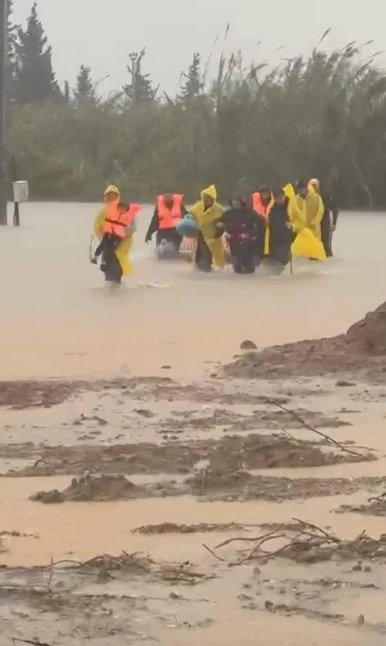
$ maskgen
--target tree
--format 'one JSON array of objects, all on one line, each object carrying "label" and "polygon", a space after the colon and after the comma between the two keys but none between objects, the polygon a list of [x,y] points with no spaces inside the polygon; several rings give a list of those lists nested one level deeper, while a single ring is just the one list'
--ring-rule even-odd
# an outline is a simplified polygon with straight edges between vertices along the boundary
[{"label": "tree", "polygon": [[64,83],[63,100],[64,105],[69,106],[70,106],[71,100],[71,96],[70,85],[67,79]]},{"label": "tree", "polygon": [[18,84],[17,99],[19,104],[42,103],[46,100],[60,97],[60,90],[55,78],[52,65],[52,52],[51,47],[47,45],[47,39],[37,13],[37,4],[33,3],[26,29],[19,28],[16,46],[16,75]]},{"label": "tree", "polygon": [[[235,189],[248,193],[263,183],[280,186],[299,177],[319,177],[325,191],[335,193],[341,207],[386,207],[386,72],[378,67],[375,60],[364,56],[363,49],[352,43],[336,51],[326,52],[318,48],[307,57],[299,56],[279,64],[276,68],[244,64],[240,53],[221,57],[217,72],[206,84],[208,91],[187,101],[145,102],[146,109],[122,109],[122,99],[112,95],[80,110],[68,109],[64,102],[16,106],[11,123],[10,143],[16,154],[20,152],[20,173],[30,181],[31,194],[36,198],[96,199],[101,186],[112,180],[125,186],[127,193],[145,201],[173,186],[179,188],[189,203],[209,181],[217,184],[221,200]],[[143,97],[138,80],[133,85],[137,91],[136,106]],[[134,104],[133,98],[126,97],[126,106]]]},{"label": "tree", "polygon": [[194,53],[191,65],[189,67],[188,71],[182,74],[182,78],[183,82],[180,87],[181,93],[178,97],[179,102],[185,103],[192,98],[202,94],[204,84],[202,79],[201,68],[201,57],[199,53]]},{"label": "tree", "polygon": [[83,65],[81,65],[77,78],[76,82],[76,86],[74,90],[74,95],[75,103],[77,107],[81,107],[87,105],[94,105],[95,107],[96,102],[95,87],[91,77],[91,68]]},{"label": "tree", "polygon": [[15,100],[16,90],[16,49],[17,33],[18,27],[12,22],[13,6],[13,0],[8,0],[7,5],[7,14],[6,18],[7,22],[7,92],[10,103]]},{"label": "tree", "polygon": [[138,55],[136,52],[131,53],[129,57],[131,62],[126,68],[131,76],[131,83],[123,86],[123,90],[126,97],[129,101],[131,105],[136,107],[146,105],[154,102],[158,91],[158,87],[154,89],[149,74],[142,74],[142,62],[146,52],[144,47]]}]

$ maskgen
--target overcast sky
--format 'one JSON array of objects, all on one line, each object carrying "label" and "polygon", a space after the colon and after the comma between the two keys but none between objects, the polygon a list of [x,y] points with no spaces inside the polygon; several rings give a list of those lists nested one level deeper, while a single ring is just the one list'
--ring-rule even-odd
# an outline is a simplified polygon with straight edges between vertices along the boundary
[{"label": "overcast sky", "polygon": [[[327,28],[331,27],[332,31],[324,45],[329,48],[355,40],[364,41],[375,40],[368,52],[382,50],[385,45],[386,0],[290,0],[136,0],[38,0],[39,15],[53,49],[55,70],[60,81],[68,79],[72,84],[81,63],[91,66],[95,80],[111,75],[103,86],[103,92],[118,88],[126,79],[125,66],[129,52],[147,46],[146,68],[156,83],[169,92],[176,90],[181,71],[189,65],[193,51],[201,52],[205,61],[214,50],[214,60],[224,45],[223,35],[228,21],[231,26],[225,49],[241,49],[247,59],[260,60],[265,57],[276,61],[281,57],[300,53],[307,54]],[[30,11],[32,0],[14,0],[16,20],[23,22]],[[380,64],[386,64],[386,55],[379,58]],[[220,38],[215,46],[216,35]],[[280,52],[274,51],[283,46]]]}]

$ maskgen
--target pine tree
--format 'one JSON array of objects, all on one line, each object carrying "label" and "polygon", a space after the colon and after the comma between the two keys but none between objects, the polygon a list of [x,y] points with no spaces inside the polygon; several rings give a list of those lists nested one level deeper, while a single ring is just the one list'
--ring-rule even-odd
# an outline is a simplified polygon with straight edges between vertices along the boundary
[{"label": "pine tree", "polygon": [[60,92],[52,66],[52,52],[51,47],[47,45],[47,39],[37,13],[37,6],[36,1],[32,7],[26,29],[19,28],[16,46],[16,74],[18,85],[17,99],[20,104],[41,103],[48,99],[60,97]]},{"label": "pine tree", "polygon": [[9,102],[13,102],[15,100],[16,90],[16,54],[17,26],[12,22],[13,6],[13,0],[8,0],[6,7],[7,11],[6,19],[7,21],[7,94]]},{"label": "pine tree", "polygon": [[199,53],[194,53],[191,65],[189,67],[188,71],[182,74],[183,83],[181,86],[181,92],[178,97],[178,100],[183,103],[194,97],[201,95],[203,90],[203,84],[201,72],[201,58]]},{"label": "pine tree", "polygon": [[80,107],[84,105],[95,105],[96,101],[95,88],[91,76],[91,68],[83,65],[81,65],[79,72],[77,77],[76,86],[74,90],[74,98],[76,106]]},{"label": "pine tree", "polygon": [[158,88],[154,89],[149,74],[142,74],[142,62],[146,52],[145,47],[138,55],[134,53],[130,55],[131,64],[126,67],[131,77],[131,83],[123,86],[123,90],[131,105],[136,106],[146,105],[155,101]]}]

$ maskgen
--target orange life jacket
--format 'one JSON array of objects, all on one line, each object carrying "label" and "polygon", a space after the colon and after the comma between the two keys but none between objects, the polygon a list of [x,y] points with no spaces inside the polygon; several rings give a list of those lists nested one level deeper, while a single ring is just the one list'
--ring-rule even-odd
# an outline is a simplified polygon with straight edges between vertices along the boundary
[{"label": "orange life jacket", "polygon": [[273,201],[272,196],[268,205],[264,205],[262,202],[261,195],[258,191],[252,195],[252,206],[254,211],[260,215],[267,219],[273,204]]},{"label": "orange life jacket", "polygon": [[118,207],[119,201],[109,202],[106,206],[107,213],[103,227],[103,233],[114,235],[122,240],[126,237],[127,233],[126,229],[132,225],[136,217],[143,207],[137,204],[130,204],[128,210],[124,213],[120,213]]},{"label": "orange life jacket", "polygon": [[164,196],[160,195],[157,199],[157,205],[159,224],[159,230],[169,229],[173,229],[183,218],[182,207],[184,196],[180,194],[173,194],[173,206],[171,209],[166,206]]}]

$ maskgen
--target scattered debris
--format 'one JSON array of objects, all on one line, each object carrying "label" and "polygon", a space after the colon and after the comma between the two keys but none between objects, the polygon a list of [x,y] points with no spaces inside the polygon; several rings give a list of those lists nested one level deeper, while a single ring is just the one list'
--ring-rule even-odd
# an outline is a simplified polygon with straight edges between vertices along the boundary
[{"label": "scattered debris", "polygon": [[218,524],[213,524],[201,523],[193,525],[183,525],[167,522],[155,525],[147,525],[133,529],[131,533],[137,533],[145,535],[174,534],[208,533],[234,531],[248,531],[247,527],[236,523]]},{"label": "scattered debris", "polygon": [[154,413],[150,410],[146,409],[134,409],[134,412],[143,417],[148,418],[152,418],[154,417]]},{"label": "scattered debris", "polygon": [[86,414],[81,414],[79,418],[75,420],[74,419],[73,425],[78,426],[82,425],[86,422],[95,422],[100,426],[105,426],[109,423],[104,419],[97,415],[90,416],[84,415]]},{"label": "scattered debris", "polygon": [[369,498],[368,500],[368,504],[356,505],[348,505],[348,504],[340,506],[336,511],[339,513],[350,512],[367,515],[378,516],[386,516],[386,492],[378,496]]},{"label": "scattered debris", "polygon": [[[278,533],[276,530],[255,538],[239,537],[232,538],[225,541],[213,548],[214,553],[225,546],[237,542],[247,542],[253,545],[252,549],[235,561],[228,563],[234,566],[256,559],[265,561],[277,557],[288,559],[300,563],[312,564],[337,559],[343,560],[370,559],[384,559],[386,555],[386,533],[377,540],[369,537],[364,530],[359,536],[352,540],[343,540],[315,525],[298,519],[294,520]],[[263,550],[262,546],[273,541],[278,541],[282,544],[276,549],[272,551]]]},{"label": "scattered debris", "polygon": [[296,606],[297,605],[280,604],[276,604],[268,600],[264,604],[265,609],[270,612],[284,614],[287,616],[291,616],[301,614],[306,617],[316,619],[314,618],[337,622],[341,622],[345,619],[344,615],[336,613],[329,613],[318,610]]},{"label": "scattered debris", "polygon": [[353,382],[346,380],[341,379],[336,381],[336,387],[345,388],[349,387],[353,387],[356,385],[355,382]]},{"label": "scattered debris", "polygon": [[[351,332],[350,339],[337,338],[335,359],[330,339],[260,352],[252,341],[245,341],[252,353],[242,356],[233,366],[247,365],[250,376],[274,377],[287,373],[292,381],[272,390],[279,396],[267,397],[271,387],[250,385],[249,392],[238,382],[234,387],[219,376],[219,381],[183,386],[168,378],[138,378],[87,382],[10,382],[0,396],[0,406],[26,407],[53,406],[85,389],[99,394],[102,404],[75,403],[73,421],[66,419],[66,425],[84,427],[74,432],[74,444],[80,440],[79,433],[86,430],[94,445],[52,446],[40,430],[35,435],[42,444],[2,444],[3,470],[14,466],[11,476],[77,475],[66,489],[39,492],[32,498],[44,502],[129,500],[144,497],[195,495],[201,500],[241,501],[258,499],[276,502],[354,493],[360,489],[378,492],[386,486],[386,477],[339,478],[301,477],[279,477],[254,474],[255,469],[316,467],[376,460],[371,450],[322,431],[347,425],[337,414],[335,402],[329,414],[307,409],[300,401],[326,392],[322,383],[313,383],[313,391],[292,379],[293,374],[314,374],[322,352],[322,373],[331,366],[335,375],[356,363],[352,377],[358,378],[358,359],[361,355],[368,377],[376,380],[386,366],[381,333],[363,343],[363,327]],[[382,633],[386,627],[365,621],[360,605],[351,618],[338,613],[351,597],[367,589],[380,596],[382,592],[380,571],[386,560],[386,534],[375,540],[364,532],[353,540],[343,540],[333,532],[301,520],[260,526],[232,522],[216,523],[205,505],[205,522],[189,524],[186,516],[175,516],[187,523],[162,522],[159,514],[142,520],[155,522],[132,530],[133,534],[152,537],[141,541],[147,548],[159,534],[161,543],[189,546],[188,534],[205,534],[201,562],[160,563],[143,553],[102,554],[85,561],[66,559],[38,568],[0,568],[0,590],[6,594],[16,622],[7,627],[7,634],[32,635],[30,640],[14,639],[32,646],[43,646],[70,638],[85,644],[87,639],[108,643],[111,636],[119,641],[156,641],[155,637],[131,629],[144,626],[149,615],[171,628],[192,628],[208,626],[213,622],[206,609],[200,617],[181,616],[187,604],[214,604],[212,583],[203,594],[211,599],[198,599],[197,589],[189,596],[189,588],[221,575],[231,604],[237,598],[245,609],[306,616],[315,619],[354,625]],[[174,481],[133,484],[126,475],[167,473],[179,475]],[[386,494],[369,499],[368,505],[347,510],[386,516]],[[336,388],[359,388],[340,393],[349,403],[361,389],[348,372],[334,379]],[[134,438],[146,437],[147,430],[164,435],[166,443],[130,442]],[[34,623],[37,611],[59,627],[45,631]],[[0,621],[7,621],[8,604],[0,613]],[[315,581],[301,579],[307,571],[315,575]],[[19,532],[0,532],[0,538],[7,536],[19,536]],[[373,400],[384,397],[377,388]],[[224,519],[233,518],[231,506]],[[103,434],[96,447],[95,434]],[[268,353],[277,357],[267,364]],[[246,564],[236,572],[229,568]],[[112,444],[121,438],[125,444]],[[121,506],[130,512],[131,504]],[[150,600],[156,600],[154,613]],[[310,569],[302,565],[319,564]],[[66,621],[73,632],[67,632]]]},{"label": "scattered debris", "polygon": [[312,426],[308,423],[295,411],[290,410],[286,408],[280,403],[276,403],[273,399],[272,404],[278,408],[282,411],[291,415],[305,428],[318,435],[344,452],[359,456],[362,455],[357,451],[355,451],[344,446],[340,443],[328,435],[324,433]]}]

